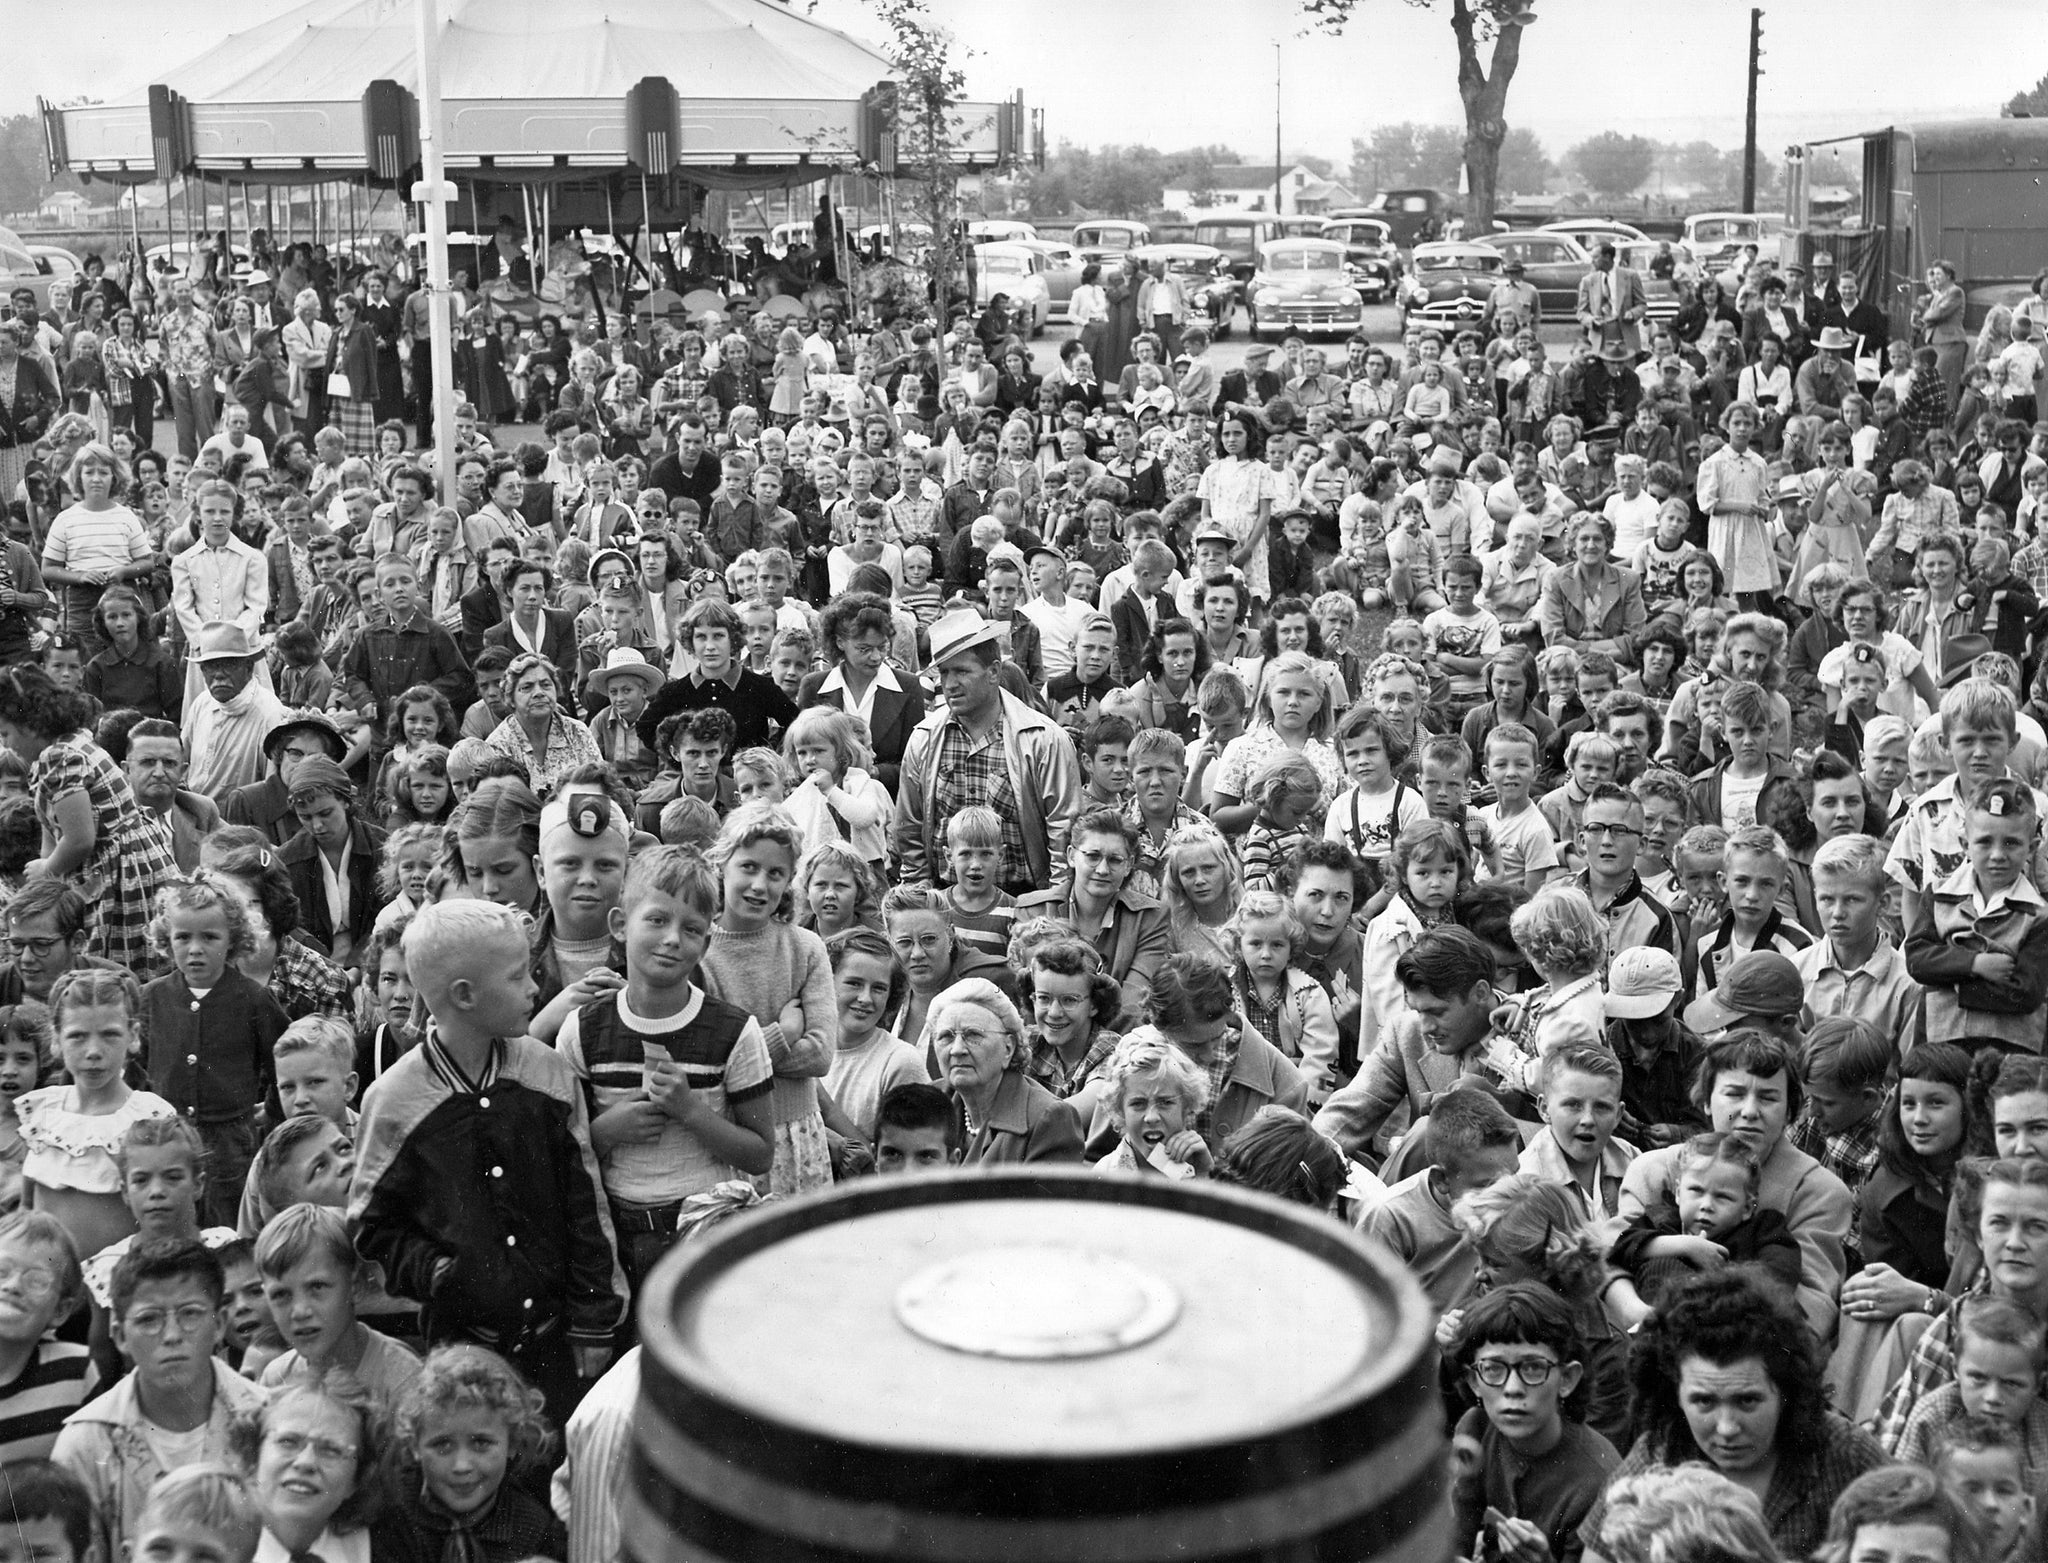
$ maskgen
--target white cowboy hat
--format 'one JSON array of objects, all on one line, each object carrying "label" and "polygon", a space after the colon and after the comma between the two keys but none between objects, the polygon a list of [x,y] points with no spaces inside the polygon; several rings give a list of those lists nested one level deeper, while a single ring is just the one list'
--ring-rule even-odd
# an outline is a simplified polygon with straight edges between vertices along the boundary
[{"label": "white cowboy hat", "polygon": [[611,649],[603,663],[592,669],[585,679],[585,692],[592,695],[604,693],[616,677],[630,677],[639,681],[650,698],[667,682],[661,671],[650,664],[638,649],[629,646]]},{"label": "white cowboy hat", "polygon": [[929,634],[930,664],[935,667],[961,652],[983,644],[998,644],[1000,640],[999,628],[973,608],[963,608],[945,614],[932,625]]}]

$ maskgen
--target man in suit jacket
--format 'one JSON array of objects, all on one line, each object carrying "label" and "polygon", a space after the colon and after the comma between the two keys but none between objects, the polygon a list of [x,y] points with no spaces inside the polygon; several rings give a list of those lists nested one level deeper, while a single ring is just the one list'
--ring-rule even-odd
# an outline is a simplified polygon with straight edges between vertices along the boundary
[{"label": "man in suit jacket", "polygon": [[1603,339],[1618,339],[1634,359],[1642,354],[1641,322],[1647,311],[1646,293],[1639,273],[1618,262],[1615,244],[1603,241],[1595,250],[1592,270],[1579,282],[1576,315],[1597,346]]},{"label": "man in suit jacket", "polygon": [[572,709],[577,687],[578,653],[574,614],[547,606],[547,597],[552,585],[552,569],[538,561],[521,559],[507,566],[502,585],[511,610],[501,622],[484,631],[484,647],[497,646],[516,658],[530,651],[544,656],[554,664],[566,711]]},{"label": "man in suit jacket", "polygon": [[1216,406],[1219,412],[1233,404],[1256,408],[1279,396],[1285,386],[1281,377],[1269,369],[1272,348],[1256,343],[1246,347],[1244,368],[1223,373],[1219,382]]}]

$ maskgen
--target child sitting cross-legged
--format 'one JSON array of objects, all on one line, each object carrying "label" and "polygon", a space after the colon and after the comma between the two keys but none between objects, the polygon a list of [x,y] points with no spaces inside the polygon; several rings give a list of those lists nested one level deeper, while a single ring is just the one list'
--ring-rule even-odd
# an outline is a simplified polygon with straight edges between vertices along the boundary
[{"label": "child sitting cross-legged", "polygon": [[2015,1301],[1988,1295],[1965,1297],[1955,1313],[1954,1379],[1921,1395],[1909,1416],[1894,1455],[1904,1462],[1927,1463],[1943,1427],[1962,1416],[1986,1416],[2015,1430],[2022,1440],[2028,1474],[2048,1468],[2048,1404],[2040,1397],[2039,1376],[2044,1364],[2044,1328],[2042,1322]]},{"label": "child sitting cross-legged", "polygon": [[287,1349],[264,1368],[260,1382],[272,1391],[293,1383],[316,1382],[331,1373],[347,1374],[386,1409],[421,1370],[420,1359],[401,1343],[363,1323],[358,1315],[368,1277],[340,1209],[303,1202],[282,1210],[268,1222],[255,1248],[256,1265],[264,1281],[267,1307]]},{"label": "child sitting cross-legged", "polygon": [[1788,1295],[1800,1282],[1803,1262],[1782,1212],[1757,1206],[1761,1172],[1754,1150],[1740,1137],[1723,1132],[1693,1136],[1678,1153],[1672,1200],[1661,1200],[1631,1220],[1610,1249],[1610,1261],[1631,1276],[1643,1301],[1655,1307],[1665,1293],[1698,1271],[1732,1263],[1756,1263],[1785,1284]]},{"label": "child sitting cross-legged", "polygon": [[1149,1030],[1122,1040],[1109,1059],[1106,1104],[1121,1136],[1116,1150],[1094,1163],[1096,1171],[1145,1175],[1160,1174],[1177,1181],[1211,1175],[1214,1155],[1193,1123],[1210,1096],[1208,1077],[1183,1051]]},{"label": "child sitting cross-legged", "polygon": [[1568,1042],[1550,1051],[1538,1063],[1535,1080],[1545,1132],[1535,1137],[1520,1155],[1520,1171],[1568,1186],[1585,1205],[1589,1220],[1603,1221],[1615,1214],[1622,1178],[1638,1149],[1614,1136],[1622,1108],[1623,1072],[1620,1060],[1603,1046]]},{"label": "child sitting cross-legged", "polygon": [[1995,1417],[1965,1415],[1954,1417],[1933,1431],[1928,1441],[1928,1462],[1932,1470],[1977,1520],[1985,1546],[1985,1563],[2022,1563],[2037,1555],[2026,1545],[2035,1523],[2036,1505],[2032,1472],[2036,1466],[2018,1429]]},{"label": "child sitting cross-legged", "polygon": [[2033,790],[2021,781],[2003,778],[1978,783],[1968,796],[1964,835],[1965,862],[1919,895],[1905,945],[1907,974],[1926,989],[1922,1022],[1927,1039],[1953,1042],[1972,1051],[1993,1046],[2039,1052],[2048,1002],[2048,903],[2028,875],[2040,823]]},{"label": "child sitting cross-legged", "polygon": [[1522,1280],[1494,1287],[1462,1311],[1451,1360],[1479,1405],[1462,1416],[1454,1433],[1454,1512],[1460,1556],[1512,1559],[1569,1558],[1579,1552],[1578,1531],[1620,1459],[1607,1439],[1583,1425],[1585,1342],[1568,1304],[1540,1282]]},{"label": "child sitting cross-legged", "polygon": [[1291,961],[1303,948],[1303,926],[1290,901],[1269,889],[1247,889],[1224,933],[1237,945],[1232,977],[1243,1020],[1298,1065],[1313,1103],[1319,1104],[1335,1084],[1338,1032],[1330,996],[1320,983]]}]

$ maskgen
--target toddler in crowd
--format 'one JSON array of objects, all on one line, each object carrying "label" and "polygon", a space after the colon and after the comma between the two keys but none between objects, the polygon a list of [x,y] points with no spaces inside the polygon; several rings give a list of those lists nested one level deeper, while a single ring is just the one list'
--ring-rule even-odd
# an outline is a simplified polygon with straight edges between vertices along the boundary
[{"label": "toddler in crowd", "polygon": [[1665,1292],[1699,1270],[1734,1263],[1759,1264],[1790,1291],[1798,1287],[1803,1269],[1799,1250],[1782,1213],[1757,1205],[1761,1173],[1754,1149],[1740,1136],[1705,1132],[1686,1141],[1677,1158],[1671,1199],[1657,1202],[1629,1221],[1610,1251],[1610,1261],[1633,1277],[1642,1300],[1653,1307]]},{"label": "toddler in crowd", "polygon": [[1233,972],[1239,1007],[1247,1023],[1295,1063],[1307,1084],[1310,1100],[1319,1103],[1335,1081],[1338,1041],[1336,1019],[1328,993],[1312,976],[1292,963],[1297,953],[1304,953],[1302,925],[1289,900],[1274,891],[1247,888],[1224,935],[1235,940],[1237,957]]}]

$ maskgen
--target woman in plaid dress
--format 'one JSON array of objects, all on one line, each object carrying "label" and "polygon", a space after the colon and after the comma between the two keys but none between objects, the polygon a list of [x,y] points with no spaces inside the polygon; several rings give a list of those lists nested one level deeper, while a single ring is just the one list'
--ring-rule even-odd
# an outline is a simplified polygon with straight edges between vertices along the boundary
[{"label": "woman in plaid dress", "polygon": [[29,864],[27,874],[67,879],[88,904],[86,953],[120,964],[146,980],[159,966],[146,934],[158,889],[179,877],[168,826],[140,810],[125,775],[84,729],[91,716],[86,697],[60,689],[39,668],[19,667],[0,672],[0,739],[30,765],[29,785],[43,833],[44,855]]},{"label": "woman in plaid dress", "polygon": [[[376,424],[374,396],[378,375],[375,329],[362,315],[359,299],[343,292],[335,298],[336,326],[329,345],[328,410],[330,422],[342,432],[348,455],[370,459],[376,455]],[[341,377],[346,379],[346,395],[338,390]]]}]

